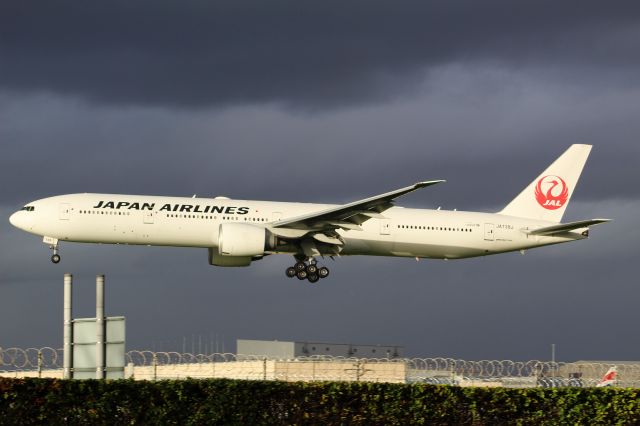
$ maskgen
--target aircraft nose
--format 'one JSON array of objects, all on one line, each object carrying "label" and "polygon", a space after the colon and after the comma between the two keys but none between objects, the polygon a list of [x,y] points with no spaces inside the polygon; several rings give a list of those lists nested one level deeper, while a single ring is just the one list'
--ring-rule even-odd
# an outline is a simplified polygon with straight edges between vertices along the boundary
[{"label": "aircraft nose", "polygon": [[16,212],[12,214],[9,219],[10,223],[15,227],[20,228],[20,220],[21,212]]}]

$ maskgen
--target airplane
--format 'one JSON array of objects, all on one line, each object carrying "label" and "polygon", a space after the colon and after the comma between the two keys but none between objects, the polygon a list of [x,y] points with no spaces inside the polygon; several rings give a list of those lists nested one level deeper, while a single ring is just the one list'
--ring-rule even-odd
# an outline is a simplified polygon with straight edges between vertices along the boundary
[{"label": "airplane", "polygon": [[594,219],[560,223],[591,149],[591,145],[573,144],[501,211],[493,213],[404,208],[395,205],[396,199],[411,192],[440,183],[445,180],[422,181],[406,187],[342,205],[240,200],[225,197],[197,198],[84,193],[54,196],[30,202],[10,217],[11,224],[20,229],[41,236],[53,252],[51,262],[60,263],[59,242],[69,242],[194,247],[207,248],[209,265],[229,267],[243,267],[272,254],[292,254],[296,263],[286,269],[286,276],[314,283],[329,275],[329,268],[318,265],[318,258],[357,255],[390,256],[449,260],[491,255],[580,240],[588,238],[590,226],[609,221],[609,219]]},{"label": "airplane", "polygon": [[614,386],[617,382],[617,366],[613,366],[609,368],[609,369],[604,375],[600,382],[598,383],[597,383],[596,387],[609,387]]}]

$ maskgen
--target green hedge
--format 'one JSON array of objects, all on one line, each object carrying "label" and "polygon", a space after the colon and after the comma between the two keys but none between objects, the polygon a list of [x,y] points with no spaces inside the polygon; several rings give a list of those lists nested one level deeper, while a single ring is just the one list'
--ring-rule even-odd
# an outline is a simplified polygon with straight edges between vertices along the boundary
[{"label": "green hedge", "polygon": [[259,424],[352,424],[356,425],[461,424],[483,425],[508,424],[640,424],[640,390],[609,388],[512,389],[496,388],[463,388],[437,385],[327,382],[315,383],[291,383],[274,381],[204,380],[187,380],[151,382],[124,380],[119,381],[27,379],[0,379],[0,424],[7,424],[196,424],[250,425]]}]

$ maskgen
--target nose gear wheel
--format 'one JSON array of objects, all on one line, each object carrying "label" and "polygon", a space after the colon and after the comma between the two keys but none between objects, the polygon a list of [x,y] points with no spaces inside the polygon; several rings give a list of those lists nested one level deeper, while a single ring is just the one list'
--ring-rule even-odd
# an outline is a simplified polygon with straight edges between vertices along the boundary
[{"label": "nose gear wheel", "polygon": [[61,257],[58,253],[58,247],[57,243],[53,245],[52,244],[49,248],[53,251],[53,253],[51,257],[51,262],[55,264],[57,264],[61,261]]}]

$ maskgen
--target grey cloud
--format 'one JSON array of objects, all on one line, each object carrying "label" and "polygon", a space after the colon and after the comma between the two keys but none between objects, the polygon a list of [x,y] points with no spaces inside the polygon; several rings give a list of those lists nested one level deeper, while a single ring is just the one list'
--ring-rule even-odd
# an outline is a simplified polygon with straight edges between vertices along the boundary
[{"label": "grey cloud", "polygon": [[341,2],[251,1],[228,1],[206,2],[193,0],[181,2],[141,1],[115,1],[98,5],[68,0],[49,5],[5,1],[0,8],[0,84],[5,90],[38,91],[68,94],[103,103],[196,107],[271,102],[314,110],[334,105],[355,104],[411,94],[433,67],[453,63],[495,63],[515,70],[535,64],[549,70],[564,70],[563,82],[589,78],[592,74],[607,75],[606,84],[618,85],[620,72],[637,85],[638,67],[638,25],[640,10],[636,2],[621,2],[606,6],[598,2],[529,2],[487,1],[483,2],[363,1]]},{"label": "grey cloud", "polygon": [[[236,198],[318,202],[345,202],[426,179],[447,179],[448,183],[414,194],[400,202],[408,206],[495,210],[504,205],[572,143],[590,143],[595,146],[576,193],[576,200],[639,198],[638,186],[634,184],[640,152],[633,135],[640,133],[640,123],[633,116],[637,93],[590,88],[588,93],[572,93],[521,74],[500,73],[484,78],[467,71],[445,70],[435,79],[439,86],[416,92],[417,99],[363,108],[344,109],[312,115],[291,114],[273,107],[247,107],[227,109],[223,112],[202,111],[180,112],[158,108],[95,106],[71,99],[48,96],[0,96],[0,134],[6,149],[0,160],[0,178],[20,184],[3,187],[4,202],[17,204],[63,192],[98,192],[212,196],[225,195]],[[484,93],[498,80],[509,88]],[[492,73],[482,68],[480,74]]]}]

